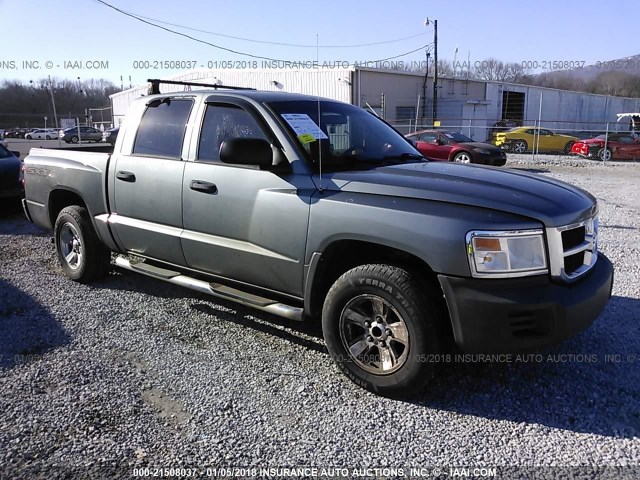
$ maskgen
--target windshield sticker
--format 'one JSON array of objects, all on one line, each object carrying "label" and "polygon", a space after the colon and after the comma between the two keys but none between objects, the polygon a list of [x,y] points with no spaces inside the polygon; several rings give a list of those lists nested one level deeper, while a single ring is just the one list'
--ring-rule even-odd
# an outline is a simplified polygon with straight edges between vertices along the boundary
[{"label": "windshield sticker", "polygon": [[316,140],[323,139],[328,139],[327,135],[319,127],[307,114],[281,114],[281,115],[294,131],[303,144],[310,143]]},{"label": "windshield sticker", "polygon": [[298,139],[304,144],[311,143],[315,141],[316,140],[314,136],[312,135],[313,134],[308,133],[304,134],[298,135]]}]

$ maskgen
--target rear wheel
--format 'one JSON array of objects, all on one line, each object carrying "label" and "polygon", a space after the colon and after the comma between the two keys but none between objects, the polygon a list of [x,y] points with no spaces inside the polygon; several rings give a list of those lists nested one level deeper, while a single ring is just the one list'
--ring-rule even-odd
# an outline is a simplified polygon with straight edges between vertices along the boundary
[{"label": "rear wheel", "polygon": [[51,140],[51,138],[48,134],[46,137],[46,140]]},{"label": "rear wheel", "polygon": [[454,162],[467,164],[471,163],[471,155],[467,152],[458,152],[454,157]]},{"label": "rear wheel", "polygon": [[512,150],[515,153],[524,153],[527,151],[528,147],[527,142],[523,140],[518,140],[513,143]]},{"label": "rear wheel", "polygon": [[85,208],[77,206],[71,206],[63,209],[58,216],[54,227],[55,243],[57,256],[65,275],[73,280],[83,283],[87,283],[106,275],[110,265],[110,251],[104,246],[95,233],[89,214]]},{"label": "rear wheel", "polygon": [[612,150],[608,148],[606,149],[603,148],[599,150],[597,154],[599,159],[603,161],[607,161],[611,160],[612,156]]},{"label": "rear wheel", "polygon": [[564,153],[567,154],[571,153],[571,150],[575,142],[571,141],[567,143],[564,148]]},{"label": "rear wheel", "polygon": [[421,387],[433,376],[434,364],[429,355],[438,352],[438,342],[434,326],[442,312],[424,294],[423,288],[411,274],[402,268],[385,265],[372,264],[356,267],[342,275],[331,288],[325,299],[322,316],[323,333],[330,354],[342,371],[353,381],[362,387],[377,393],[388,394],[406,393]]}]

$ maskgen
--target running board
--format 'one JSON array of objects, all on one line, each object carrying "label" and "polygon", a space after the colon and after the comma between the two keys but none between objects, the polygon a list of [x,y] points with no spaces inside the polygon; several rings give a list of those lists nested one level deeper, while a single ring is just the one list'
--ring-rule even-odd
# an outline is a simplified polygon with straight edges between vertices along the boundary
[{"label": "running board", "polygon": [[115,261],[116,265],[125,269],[142,274],[197,291],[235,302],[295,321],[301,321],[303,317],[303,309],[284,304],[277,301],[242,291],[231,287],[216,283],[210,283],[187,276],[179,272],[147,264],[142,261],[133,262],[122,256],[118,256]]}]

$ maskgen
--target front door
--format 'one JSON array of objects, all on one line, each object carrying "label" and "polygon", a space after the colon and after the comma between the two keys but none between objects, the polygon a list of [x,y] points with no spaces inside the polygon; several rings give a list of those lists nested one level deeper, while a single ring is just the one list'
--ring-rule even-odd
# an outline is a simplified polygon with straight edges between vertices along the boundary
[{"label": "front door", "polygon": [[310,199],[315,187],[308,174],[278,173],[246,166],[225,164],[219,161],[219,149],[224,140],[237,137],[262,138],[272,141],[270,132],[259,123],[248,107],[238,104],[221,102],[207,105],[195,161],[186,162],[183,185],[183,223],[182,246],[188,266],[226,278],[301,297]]}]

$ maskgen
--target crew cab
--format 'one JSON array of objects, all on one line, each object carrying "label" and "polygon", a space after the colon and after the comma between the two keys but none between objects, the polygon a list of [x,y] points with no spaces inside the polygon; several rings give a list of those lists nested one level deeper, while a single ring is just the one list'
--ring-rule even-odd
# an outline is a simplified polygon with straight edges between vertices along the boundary
[{"label": "crew cab", "polygon": [[437,354],[452,346],[466,352],[525,352],[560,342],[588,327],[598,316],[610,298],[614,269],[606,256],[598,252],[598,205],[589,193],[566,183],[529,173],[482,166],[428,161],[395,129],[359,107],[327,99],[282,92],[264,92],[230,87],[158,94],[161,82],[153,81],[150,95],[136,99],[123,123],[111,154],[97,150],[32,149],[25,161],[25,212],[30,220],[53,231],[57,256],[65,274],[77,282],[91,282],[108,273],[113,251],[119,267],[294,320],[320,321],[329,353],[345,374],[360,386],[387,395],[422,387],[437,368]]}]

